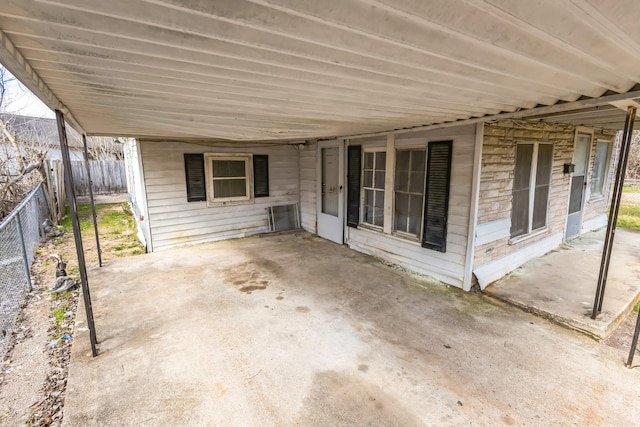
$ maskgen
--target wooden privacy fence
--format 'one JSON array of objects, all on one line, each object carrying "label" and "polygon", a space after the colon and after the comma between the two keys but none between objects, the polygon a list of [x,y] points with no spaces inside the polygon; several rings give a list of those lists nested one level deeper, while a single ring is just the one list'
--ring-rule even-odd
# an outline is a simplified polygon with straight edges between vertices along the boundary
[{"label": "wooden privacy fence", "polygon": [[[102,160],[98,161],[89,161],[89,165],[94,194],[103,194],[126,193],[127,189],[124,160]],[[71,161],[72,171],[76,196],[89,196],[89,179],[84,161]],[[56,160],[51,162],[51,167],[56,175],[63,176],[63,165],[61,160]],[[62,181],[60,185],[56,185],[57,189],[61,189]]]}]

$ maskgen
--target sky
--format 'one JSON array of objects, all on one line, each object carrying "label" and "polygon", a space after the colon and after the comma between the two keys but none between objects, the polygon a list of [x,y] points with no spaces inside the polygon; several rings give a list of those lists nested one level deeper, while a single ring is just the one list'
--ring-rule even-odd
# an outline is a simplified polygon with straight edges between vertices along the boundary
[{"label": "sky", "polygon": [[7,76],[10,80],[7,84],[5,104],[2,107],[3,112],[38,117],[56,118],[54,112],[43,103],[24,86],[7,71]]}]

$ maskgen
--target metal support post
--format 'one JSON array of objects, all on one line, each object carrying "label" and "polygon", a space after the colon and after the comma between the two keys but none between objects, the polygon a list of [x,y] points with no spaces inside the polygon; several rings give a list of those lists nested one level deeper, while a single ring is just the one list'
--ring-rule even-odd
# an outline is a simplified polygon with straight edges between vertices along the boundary
[{"label": "metal support post", "polygon": [[76,249],[86,315],[87,323],[89,329],[91,349],[94,357],[98,355],[96,347],[97,340],[96,335],[90,293],[87,276],[83,245],[77,209],[75,192],[73,184],[73,177],[63,113],[59,110],[55,110],[60,142],[60,146],[65,174],[65,186],[67,194],[67,200],[70,207],[71,221],[73,228]]},{"label": "metal support post", "polygon": [[94,200],[94,196],[92,187],[93,183],[92,181],[89,163],[89,159],[87,146],[86,135],[84,134],[82,135],[84,150],[85,162],[89,184],[89,189],[91,206],[92,210],[93,220],[97,250],[98,258],[99,262],[99,266],[102,267],[102,260],[98,229],[97,218]]},{"label": "metal support post", "polygon": [[634,356],[637,349],[637,344],[640,333],[640,313],[639,311],[636,323],[634,335],[632,341],[632,343],[628,358],[626,365],[629,368],[633,367],[632,366]]},{"label": "metal support post", "polygon": [[591,318],[596,319],[597,315],[601,312],[613,244],[620,205],[625,174],[636,112],[636,107],[630,105],[628,108],[622,139],[612,199],[609,214],[607,230],[605,238],[602,258],[598,280],[596,293]]},{"label": "metal support post", "polygon": [[16,219],[17,228],[19,233],[22,256],[24,264],[26,274],[29,288],[29,292],[33,290],[33,286],[30,273],[30,269],[24,237],[20,211],[18,211]]}]

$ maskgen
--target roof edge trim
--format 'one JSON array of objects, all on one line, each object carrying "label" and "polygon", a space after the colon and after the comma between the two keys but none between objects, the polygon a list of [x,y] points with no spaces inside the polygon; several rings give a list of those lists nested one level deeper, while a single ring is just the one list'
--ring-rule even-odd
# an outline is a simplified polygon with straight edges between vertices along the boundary
[{"label": "roof edge trim", "polygon": [[69,109],[58,99],[37,73],[4,32],[0,30],[0,63],[46,105],[54,111],[59,110],[63,113],[67,122],[80,133],[84,133],[84,129],[77,120]]},{"label": "roof edge trim", "polygon": [[575,101],[560,101],[551,105],[538,106],[527,109],[519,109],[513,112],[504,112],[496,114],[457,120],[449,122],[437,123],[412,127],[362,134],[347,135],[342,137],[348,139],[355,139],[393,134],[400,134],[418,131],[453,127],[458,126],[489,122],[507,119],[523,119],[530,116],[545,115],[552,115],[558,113],[565,113],[571,111],[577,111],[591,107],[618,102],[640,97],[640,82],[632,87],[628,92],[620,93],[609,91],[599,97],[582,97]]}]

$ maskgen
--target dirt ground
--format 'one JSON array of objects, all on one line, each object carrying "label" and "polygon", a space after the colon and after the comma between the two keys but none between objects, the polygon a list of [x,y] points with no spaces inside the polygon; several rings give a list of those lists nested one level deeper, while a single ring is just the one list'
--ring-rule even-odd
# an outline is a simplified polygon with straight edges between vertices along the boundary
[{"label": "dirt ground", "polygon": [[[604,342],[608,346],[627,352],[629,352],[638,317],[638,312],[632,311],[627,318]],[[634,365],[640,365],[640,353],[637,349],[634,358]]]},{"label": "dirt ground", "polygon": [[[56,426],[62,423],[69,360],[79,291],[75,290],[54,295],[49,292],[55,281],[56,262],[51,258],[50,254],[58,254],[68,261],[67,272],[71,277],[78,278],[78,268],[71,223],[67,219],[49,235],[49,239],[38,248],[31,270],[34,290],[29,293],[15,326],[9,348],[0,368],[0,426]],[[140,253],[144,250],[135,240],[135,229],[129,212],[120,204],[97,205],[103,260],[107,262],[115,258]],[[79,210],[87,267],[99,264],[89,206],[80,205]]]}]

